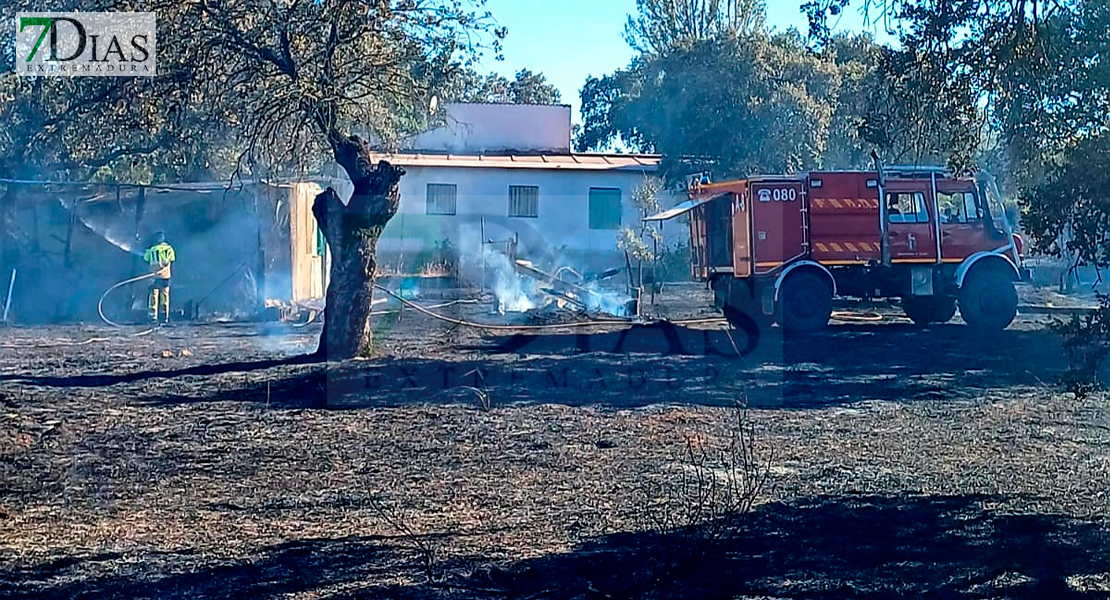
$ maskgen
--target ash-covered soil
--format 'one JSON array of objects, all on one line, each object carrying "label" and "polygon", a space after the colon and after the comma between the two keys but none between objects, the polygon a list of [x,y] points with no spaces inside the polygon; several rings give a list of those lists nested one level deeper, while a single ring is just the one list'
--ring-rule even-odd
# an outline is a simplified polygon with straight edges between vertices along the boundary
[{"label": "ash-covered soil", "polygon": [[[709,321],[702,289],[672,285],[651,311],[692,323],[670,327],[629,327],[615,323],[489,332],[438,322],[408,311],[380,317],[378,358],[320,365],[298,357],[314,348],[319,325],[185,325],[154,331],[79,326],[0,329],[0,596],[11,598],[918,598],[1109,598],[1110,587],[1110,412],[1106,395],[1077,400],[1054,387],[1065,360],[1042,315],[1024,317],[1000,335],[976,335],[957,323],[924,329],[911,326],[890,307],[855,307],[824,334],[784,339],[775,328],[754,340]],[[701,516],[720,517],[706,488],[730,481],[739,418],[753,441],[754,473],[768,478],[751,511],[720,537],[685,532],[678,527]],[[441,309],[454,318],[503,323],[486,305],[462,304]],[[552,321],[516,316],[516,325]]]}]

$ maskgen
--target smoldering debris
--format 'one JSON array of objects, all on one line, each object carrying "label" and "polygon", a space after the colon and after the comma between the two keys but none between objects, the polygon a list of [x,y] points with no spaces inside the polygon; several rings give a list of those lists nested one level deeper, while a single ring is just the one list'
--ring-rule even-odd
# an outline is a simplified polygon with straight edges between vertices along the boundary
[{"label": "smoldering debris", "polygon": [[521,277],[513,267],[508,256],[487,246],[483,250],[483,258],[485,268],[492,278],[491,285],[498,314],[513,313],[522,313],[547,304],[547,299],[543,297],[535,287],[534,282]]},{"label": "smoldering debris", "polygon": [[[602,288],[602,281],[610,279],[617,274],[620,270],[610,270],[596,276],[583,276],[573,269],[561,268],[554,273],[548,273],[536,267],[529,261],[517,258],[512,264],[516,272],[542,284],[539,290],[548,296],[561,299],[588,312],[603,313],[619,317],[635,316],[636,312],[634,299],[628,294]],[[567,281],[566,273],[577,274],[578,282]]]}]

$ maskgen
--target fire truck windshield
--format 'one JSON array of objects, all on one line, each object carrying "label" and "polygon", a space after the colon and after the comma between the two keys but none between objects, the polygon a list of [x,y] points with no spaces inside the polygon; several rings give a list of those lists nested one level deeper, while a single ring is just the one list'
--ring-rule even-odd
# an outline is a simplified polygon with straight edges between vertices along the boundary
[{"label": "fire truck windshield", "polygon": [[1008,235],[1012,235],[1012,226],[1009,222],[1005,208],[994,177],[988,173],[983,172],[977,177],[980,191],[980,200],[985,219],[998,230]]}]

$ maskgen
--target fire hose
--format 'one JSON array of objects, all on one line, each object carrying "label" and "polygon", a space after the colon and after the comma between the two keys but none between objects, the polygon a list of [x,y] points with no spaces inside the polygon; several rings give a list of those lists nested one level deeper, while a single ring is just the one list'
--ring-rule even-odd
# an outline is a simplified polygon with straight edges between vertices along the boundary
[{"label": "fire hose", "polygon": [[[456,301],[430,307],[423,307],[382,286],[375,284],[375,288],[425,316],[456,325],[495,331],[545,330],[631,323],[630,319],[613,318],[609,319],[594,319],[579,322],[560,324],[523,325],[501,325],[480,323],[449,317],[433,312],[429,309],[440,308],[464,302]],[[97,309],[101,320],[112,327],[124,327],[106,317],[103,309],[103,303],[110,294],[121,287],[155,277],[157,273],[149,273],[116,283],[105,291],[98,301]],[[844,321],[876,322],[884,320],[882,316],[875,313],[854,313],[839,311],[832,313],[832,319]],[[690,319],[672,322],[677,325],[683,325],[721,322],[724,318],[714,318]],[[61,342],[49,345],[79,346],[98,342],[109,341],[109,338],[92,338],[79,342]],[[153,328],[131,335],[137,337],[148,335],[157,329]],[[22,348],[22,346],[0,345],[0,348]],[[393,311],[380,311],[384,313]]]},{"label": "fire hose", "polygon": [[[111,341],[111,338],[95,337],[80,341],[62,340],[51,343],[38,343],[30,345],[2,344],[0,348],[5,349],[24,349],[36,347],[52,347],[61,346],[72,347],[88,345],[94,343]],[[155,277],[157,273],[149,273],[117,283],[104,292],[100,298],[97,307],[100,318],[107,324],[117,328],[123,326],[108,319],[104,313],[103,308],[104,301],[113,291],[126,285]],[[151,328],[134,334],[127,337],[139,337],[152,334],[157,328]]]},{"label": "fire hose", "polygon": [[[630,319],[613,318],[609,319],[593,319],[586,321],[562,324],[522,325],[499,325],[479,323],[445,316],[433,312],[379,285],[375,284],[376,289],[396,299],[405,305],[428,317],[456,325],[498,331],[541,330],[602,325],[611,324],[632,323]],[[882,315],[875,313],[860,313],[841,311],[834,311],[831,316],[833,320],[867,322],[878,322],[884,319]],[[705,324],[721,322],[726,320],[722,317],[715,317],[672,321],[675,325]]]},{"label": "fire hose", "polygon": [[542,330],[592,326],[604,324],[629,323],[632,320],[615,318],[611,319],[594,319],[587,321],[562,324],[524,325],[497,325],[480,323],[453,318],[435,313],[421,306],[382,286],[375,284],[374,288],[394,298],[403,304],[424,315],[435,319],[456,325],[498,331]]},{"label": "fire hose", "polygon": [[[477,304],[478,300],[461,299],[425,307],[422,307],[427,310],[439,309],[462,304]],[[292,327],[297,328],[307,327],[316,321],[320,316],[324,314],[324,310],[313,311],[307,321],[303,323],[294,324]],[[397,309],[388,309],[390,310],[372,311],[369,316],[380,316],[396,314],[400,311]]]},{"label": "fire hose", "polygon": [[856,313],[858,312],[833,311],[830,318],[834,320],[850,322],[879,322],[884,320],[883,315],[876,313],[864,312]]},{"label": "fire hose", "polygon": [[[148,279],[154,279],[158,274],[153,272],[119,282],[106,290],[99,300],[97,307],[98,313],[101,319],[107,324],[116,327],[123,327],[123,326],[108,319],[103,310],[103,304],[105,300],[111,293],[117,289],[127,285]],[[137,335],[144,335],[150,331]]]},{"label": "fire hose", "polygon": [[[610,319],[599,319],[595,318],[588,321],[560,324],[524,325],[513,326],[509,325],[495,325],[478,323],[439,315],[406,299],[390,290],[375,283],[374,287],[424,315],[438,320],[457,325],[477,328],[494,331],[519,331],[523,330],[530,331],[593,326],[610,324],[625,324],[632,323],[631,319],[614,318]],[[729,331],[724,330],[737,355],[742,355]]]}]

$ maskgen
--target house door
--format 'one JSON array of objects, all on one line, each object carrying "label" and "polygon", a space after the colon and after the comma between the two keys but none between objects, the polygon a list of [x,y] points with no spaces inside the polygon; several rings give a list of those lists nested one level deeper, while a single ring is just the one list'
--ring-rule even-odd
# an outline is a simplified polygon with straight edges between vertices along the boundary
[{"label": "house door", "polygon": [[888,241],[892,262],[932,262],[936,260],[936,244],[929,181],[888,181],[886,192],[888,227]]}]

